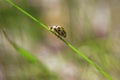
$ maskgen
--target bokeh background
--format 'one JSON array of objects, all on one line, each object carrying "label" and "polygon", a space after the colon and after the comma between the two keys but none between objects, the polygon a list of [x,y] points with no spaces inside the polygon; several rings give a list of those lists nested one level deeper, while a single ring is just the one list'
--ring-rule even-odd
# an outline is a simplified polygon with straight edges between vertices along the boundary
[{"label": "bokeh background", "polygon": [[[83,59],[76,54],[58,38],[43,28],[37,23],[6,2],[5,0],[0,0],[0,57],[0,80],[108,80],[102,74]],[[67,33],[67,38],[64,39],[69,42],[73,45],[83,53],[90,59],[97,64],[102,67],[104,71],[108,73],[114,80],[120,80],[120,67],[119,69],[120,63],[120,0],[12,0],[12,1],[35,17],[42,22],[47,26],[60,25],[64,27]],[[54,76],[48,76],[46,72],[42,71],[42,69],[28,61],[17,52],[10,44],[3,34],[1,29],[5,28],[6,32],[10,39],[18,45],[32,53],[35,56],[42,62],[44,66],[54,74]]]}]

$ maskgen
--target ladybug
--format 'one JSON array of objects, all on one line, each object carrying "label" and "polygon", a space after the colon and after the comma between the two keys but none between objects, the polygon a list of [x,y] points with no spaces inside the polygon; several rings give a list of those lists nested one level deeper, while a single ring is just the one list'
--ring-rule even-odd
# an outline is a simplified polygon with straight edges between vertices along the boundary
[{"label": "ladybug", "polygon": [[51,31],[56,32],[54,33],[62,37],[66,38],[66,32],[63,27],[59,26],[51,26],[50,29]]}]

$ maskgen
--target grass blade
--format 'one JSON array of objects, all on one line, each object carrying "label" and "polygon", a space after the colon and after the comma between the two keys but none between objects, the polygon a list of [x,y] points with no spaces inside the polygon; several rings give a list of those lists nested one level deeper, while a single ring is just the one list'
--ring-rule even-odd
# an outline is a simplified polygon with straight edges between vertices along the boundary
[{"label": "grass blade", "polygon": [[[80,56],[86,61],[93,66],[102,74],[109,80],[112,80],[112,77],[109,75],[100,67],[88,58],[81,52],[76,48],[73,46],[68,42],[64,40],[64,39],[57,35],[53,32],[52,33],[54,34],[60,39],[69,47],[71,48],[69,49],[71,49],[77,54]],[[16,8],[21,12],[33,20],[41,25],[41,27],[42,27],[51,32],[48,27],[34,17],[24,10],[15,4],[10,0],[6,0],[7,2]]]},{"label": "grass blade", "polygon": [[[14,47],[15,50],[22,56],[30,62],[38,66],[39,68],[40,66],[40,68],[47,76],[45,77],[47,77],[51,80],[52,78],[52,80],[56,80],[57,76],[50,71],[48,69],[41,61],[37,59],[34,55],[23,48],[14,43],[12,40],[10,40],[5,31],[6,30],[2,30],[3,33],[5,37],[11,45],[13,47]],[[56,79],[54,79],[54,78],[55,78]]]}]

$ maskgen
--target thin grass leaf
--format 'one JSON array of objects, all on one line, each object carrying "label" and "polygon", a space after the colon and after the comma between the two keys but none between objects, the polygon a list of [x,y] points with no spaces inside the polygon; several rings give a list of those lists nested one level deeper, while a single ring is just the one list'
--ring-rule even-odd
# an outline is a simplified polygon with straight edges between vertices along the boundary
[{"label": "thin grass leaf", "polygon": [[109,80],[112,80],[112,77],[109,75],[100,67],[91,60],[88,58],[81,52],[76,48],[70,44],[70,43],[66,41],[58,35],[57,35],[53,32],[51,30],[50,31],[48,27],[34,17],[24,10],[15,4],[10,0],[6,0],[7,2],[16,8],[21,12],[33,20],[41,25],[41,27],[42,27],[51,32],[64,42],[69,48],[70,46],[70,50],[71,49],[77,54],[80,56],[86,61],[93,66],[102,74]]},{"label": "thin grass leaf", "polygon": [[[32,63],[40,67],[40,68],[47,76],[45,77],[47,77],[51,80],[52,78],[52,80],[56,80],[57,76],[50,71],[48,69],[41,61],[37,59],[34,55],[23,48],[14,43],[12,40],[10,40],[5,31],[5,30],[2,29],[2,31],[5,37],[11,45],[13,47],[14,47],[15,50],[22,56],[27,60]],[[56,79],[53,79],[54,77]]]}]

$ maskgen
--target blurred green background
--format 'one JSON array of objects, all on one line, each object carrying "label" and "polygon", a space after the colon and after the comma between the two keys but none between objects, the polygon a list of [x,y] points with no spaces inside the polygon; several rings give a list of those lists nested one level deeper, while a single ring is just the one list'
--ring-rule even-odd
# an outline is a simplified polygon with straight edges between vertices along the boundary
[{"label": "blurred green background", "polygon": [[[5,0],[0,0],[0,80],[108,80],[93,67],[83,59],[77,55],[60,40],[55,36],[43,28],[37,23],[6,2]],[[59,25],[63,26],[67,32],[67,36],[66,40],[72,44],[88,57],[90,59],[97,64],[102,67],[104,71],[105,71],[115,80],[120,80],[120,48],[119,50],[120,44],[120,0],[11,0],[15,3],[36,18],[48,26]],[[6,32],[10,39],[18,45],[27,50],[37,57],[43,64],[46,67],[55,75],[53,76],[49,75],[45,72],[39,67],[28,61],[19,54],[10,44],[6,39],[1,30],[4,28]]]}]

